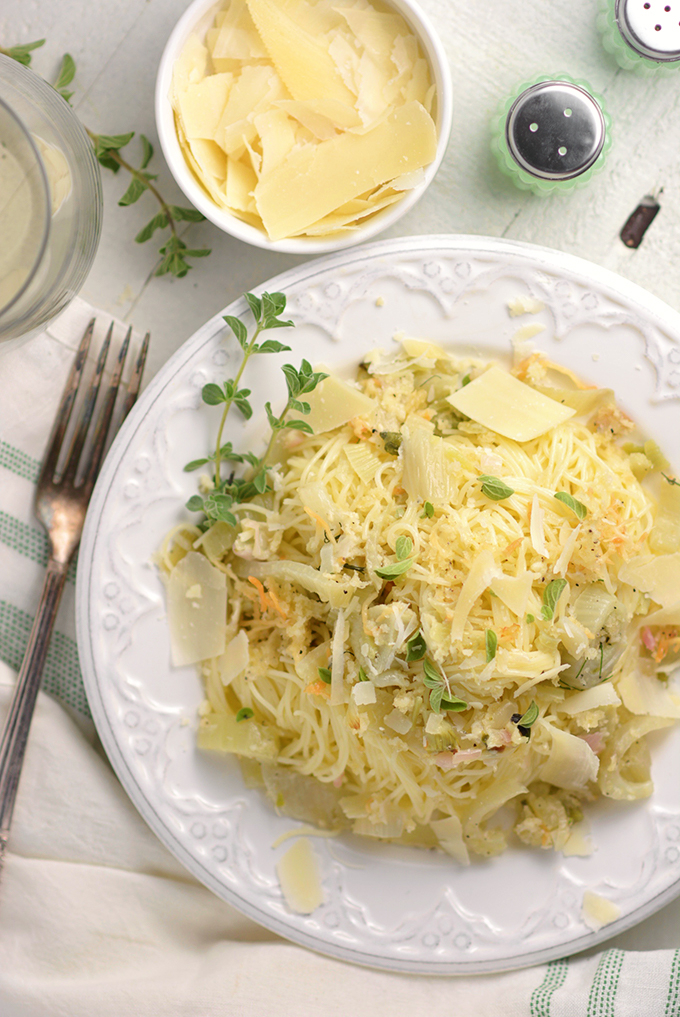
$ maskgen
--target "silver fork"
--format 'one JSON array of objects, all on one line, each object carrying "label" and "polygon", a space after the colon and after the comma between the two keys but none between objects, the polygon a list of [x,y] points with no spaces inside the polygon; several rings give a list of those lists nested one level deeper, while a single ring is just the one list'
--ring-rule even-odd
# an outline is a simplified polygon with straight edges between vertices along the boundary
[{"label": "silver fork", "polygon": [[[48,532],[50,554],[42,592],[3,732],[0,738],[0,872],[3,863],[31,721],[40,685],[47,652],[69,565],[79,544],[87,509],[106,446],[131,335],[130,328],[121,347],[110,385],[105,393],[87,452],[83,454],[93,415],[113,331],[111,324],[97,360],[93,377],[87,392],[63,466],[59,466],[66,433],[82,378],[95,323],[94,318],[86,329],[67,380],[37,484],[36,514]],[[121,423],[135,402],[138,394],[149,342],[147,332],[128,383],[122,410]]]}]

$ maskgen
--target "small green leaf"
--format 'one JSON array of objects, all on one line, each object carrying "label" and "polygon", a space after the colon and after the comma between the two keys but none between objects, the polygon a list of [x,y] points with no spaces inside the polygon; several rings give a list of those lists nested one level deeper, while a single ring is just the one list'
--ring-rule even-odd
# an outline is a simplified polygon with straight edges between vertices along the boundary
[{"label": "small green leaf", "polygon": [[403,439],[400,432],[395,432],[385,431],[380,433],[380,437],[383,439],[385,452],[393,456],[397,456]]},{"label": "small green leaf", "polygon": [[471,379],[471,377],[469,373],[462,378],[461,384],[461,388],[466,386],[470,383]]},{"label": "small green leaf", "polygon": [[395,549],[397,558],[402,561],[409,557],[413,549],[413,542],[411,538],[407,536],[402,535],[397,538]]},{"label": "small green leaf", "polygon": [[549,583],[544,591],[541,612],[542,617],[546,620],[550,620],[553,618],[555,609],[558,601],[567,584],[565,579],[560,578],[553,580]]},{"label": "small green leaf", "polygon": [[277,341],[269,339],[258,345],[257,352],[262,353],[271,353],[286,352],[291,350],[290,347]]},{"label": "small green leaf", "polygon": [[167,217],[164,212],[160,212],[150,220],[136,236],[134,240],[138,243],[143,243],[149,240],[157,229],[165,228],[168,224]]},{"label": "small green leaf", "polygon": [[467,702],[457,697],[449,697],[444,695],[440,702],[442,710],[449,711],[460,712],[469,708]]},{"label": "small green leaf", "polygon": [[133,176],[125,193],[118,202],[118,206],[128,206],[136,202],[147,189],[148,185],[138,178]]},{"label": "small green leaf", "polygon": [[203,458],[194,460],[186,464],[183,468],[185,472],[192,472],[196,470],[210,462],[209,458]]},{"label": "small green leaf", "polygon": [[290,398],[295,398],[301,393],[301,383],[298,371],[291,365],[287,364],[282,366],[282,371],[286,380],[287,387]]},{"label": "small green leaf", "polygon": [[406,658],[407,662],[411,662],[421,660],[427,651],[427,646],[422,632],[419,632],[406,643],[407,649]]},{"label": "small green leaf", "polygon": [[400,576],[406,572],[410,568],[413,563],[413,558],[390,564],[375,570],[375,574],[381,578],[386,580],[390,580]]},{"label": "small green leaf", "polygon": [[199,511],[204,511],[204,505],[203,498],[197,495],[193,495],[186,503],[186,508],[190,511],[196,512]]},{"label": "small green leaf", "polygon": [[209,517],[213,519],[226,522],[233,526],[237,524],[236,518],[230,510],[233,500],[230,495],[215,493],[207,496],[204,500],[204,510]]},{"label": "small green leaf", "polygon": [[56,80],[53,87],[58,91],[66,87],[74,78],[76,71],[76,65],[71,55],[67,53],[63,56],[61,66]]},{"label": "small green leaf", "polygon": [[499,501],[510,497],[516,492],[499,478],[491,475],[481,475],[477,478],[482,484],[482,491],[490,500]]},{"label": "small green leaf", "polygon": [[262,315],[262,301],[252,293],[246,293],[244,296],[256,321],[259,322]]},{"label": "small green leaf", "polygon": [[305,433],[312,434],[314,433],[312,427],[306,421],[298,420],[285,421],[284,427],[290,429],[294,429]]},{"label": "small green leaf", "polygon": [[528,728],[532,726],[539,717],[539,709],[536,703],[532,700],[531,704],[527,710],[517,722],[518,727],[524,727]]},{"label": "small green leaf", "polygon": [[171,215],[175,221],[180,221],[197,222],[204,221],[205,216],[196,209],[171,205],[169,207]]},{"label": "small green leaf", "polygon": [[142,159],[140,168],[145,169],[153,156],[154,151],[153,147],[146,136],[140,133],[139,137],[142,145]]},{"label": "small green leaf", "polygon": [[443,683],[431,688],[429,699],[429,704],[434,713],[440,713],[444,692],[444,688]]},{"label": "small green leaf", "polygon": [[236,397],[234,400],[234,404],[243,417],[246,421],[252,417],[253,410],[248,400]]},{"label": "small green leaf", "polygon": [[43,39],[24,44],[20,44],[10,48],[6,51],[8,56],[25,66],[29,66],[31,62],[31,52],[43,46],[46,40]]},{"label": "small green leaf", "polygon": [[486,661],[488,663],[494,659],[496,654],[498,641],[496,633],[493,629],[487,629],[485,635]]},{"label": "small green leaf", "polygon": [[555,493],[554,498],[564,504],[575,513],[579,520],[583,520],[586,516],[588,511],[585,505],[566,492],[560,492]]},{"label": "small green leaf", "polygon": [[526,619],[527,623],[532,623],[536,620],[535,619],[534,615],[529,613],[528,615],[527,613]]},{"label": "small green leaf", "polygon": [[220,386],[214,383],[207,383],[202,390],[202,398],[205,403],[209,405],[217,405],[226,401],[224,392]]},{"label": "small green leaf", "polygon": [[327,684],[331,684],[332,676],[331,670],[327,668],[319,667],[318,670],[319,677],[323,682]]},{"label": "small green leaf", "polygon": [[421,518],[432,518],[434,514],[434,506],[429,501],[425,501],[423,508],[423,512]]},{"label": "small green leaf", "polygon": [[427,657],[423,662],[424,674],[423,681],[427,688],[434,688],[445,683],[441,674]]},{"label": "small green leaf", "polygon": [[255,488],[258,493],[262,494],[266,491],[267,487],[267,475],[265,470],[263,470],[255,476],[252,481]]},{"label": "small green leaf", "polygon": [[243,707],[236,713],[236,722],[239,723],[245,720],[250,719],[255,715],[252,709],[248,707]]},{"label": "small green leaf", "polygon": [[129,132],[125,134],[111,136],[107,135],[98,135],[96,144],[97,154],[109,151],[117,151],[126,146],[131,141],[134,136],[134,132]]},{"label": "small green leaf", "polygon": [[370,680],[363,669],[360,665],[358,673],[358,680],[364,682],[365,682]]}]

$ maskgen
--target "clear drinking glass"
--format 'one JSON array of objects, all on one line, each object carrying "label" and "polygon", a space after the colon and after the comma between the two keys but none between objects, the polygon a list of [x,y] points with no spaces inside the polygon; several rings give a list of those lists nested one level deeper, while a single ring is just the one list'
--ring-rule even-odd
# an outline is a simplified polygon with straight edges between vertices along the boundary
[{"label": "clear drinking glass", "polygon": [[0,342],[27,340],[64,309],[81,287],[94,259],[101,231],[102,195],[99,169],[89,137],[68,103],[38,75],[6,56],[0,55]]}]

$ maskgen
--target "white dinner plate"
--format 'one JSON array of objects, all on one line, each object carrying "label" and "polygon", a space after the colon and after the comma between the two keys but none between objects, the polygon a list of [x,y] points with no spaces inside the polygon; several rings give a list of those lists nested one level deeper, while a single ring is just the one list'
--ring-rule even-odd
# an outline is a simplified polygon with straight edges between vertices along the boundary
[{"label": "white dinner plate", "polygon": [[[312,915],[293,914],[284,901],[274,867],[291,842],[273,847],[278,835],[299,825],[275,812],[259,790],[245,790],[236,760],[199,752],[195,747],[197,708],[203,694],[194,668],[172,668],[163,590],[152,559],[167,529],[189,515],[182,506],[195,490],[196,474],[183,473],[183,464],[206,453],[214,440],[219,410],[201,403],[202,385],[231,376],[241,351],[219,314],[187,341],[150,383],[112,447],[94,493],[80,550],[77,591],[78,641],[87,693],[100,737],[122,784],[145,820],[195,877],[245,914],[289,939],[343,959],[380,968],[426,974],[493,972],[528,965],[588,948],[648,917],[680,892],[680,728],[656,737],[653,748],[654,796],[639,803],[597,802],[587,807],[596,850],[586,859],[521,847],[464,868],[444,854],[369,841],[350,835],[312,841],[321,873],[325,901]],[[489,238],[436,236],[396,239],[303,264],[261,287],[285,292],[296,329],[278,334],[294,351],[252,360],[245,377],[259,404],[247,429],[235,422],[229,435],[238,447],[264,433],[263,401],[283,402],[285,390],[280,364],[305,357],[315,364],[354,366],[371,347],[391,347],[396,333],[425,337],[482,357],[508,359],[512,335],[527,322],[546,326],[533,340],[535,346],[595,384],[614,388],[621,404],[680,468],[680,315],[635,285],[585,261],[541,248]],[[599,893],[620,907],[619,919],[594,933],[581,917],[584,891]],[[507,303],[520,295],[535,297],[545,308],[532,316],[510,317]],[[229,313],[248,318],[244,299],[228,307]]]}]

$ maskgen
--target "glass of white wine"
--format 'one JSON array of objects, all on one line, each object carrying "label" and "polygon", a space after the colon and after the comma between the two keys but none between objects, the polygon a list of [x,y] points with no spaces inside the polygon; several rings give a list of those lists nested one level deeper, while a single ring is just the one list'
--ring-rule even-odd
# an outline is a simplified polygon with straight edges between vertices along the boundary
[{"label": "glass of white wine", "polygon": [[81,287],[94,259],[101,231],[102,197],[99,169],[90,140],[69,104],[37,74],[6,56],[0,55],[0,343],[24,341],[41,329],[65,308]]}]

